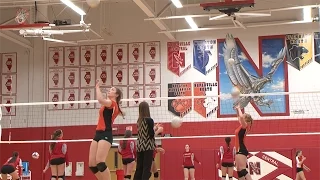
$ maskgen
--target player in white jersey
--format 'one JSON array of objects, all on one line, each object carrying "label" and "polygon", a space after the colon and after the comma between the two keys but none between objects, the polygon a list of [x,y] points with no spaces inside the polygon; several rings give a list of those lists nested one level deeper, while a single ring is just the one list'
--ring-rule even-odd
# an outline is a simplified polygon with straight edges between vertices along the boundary
[{"label": "player in white jersey", "polygon": [[308,167],[304,165],[304,161],[306,160],[306,157],[304,157],[301,150],[298,150],[296,153],[296,167],[297,165],[296,172],[297,172],[296,175],[296,180],[306,180],[306,178],[304,174],[304,172],[303,170],[309,171],[307,172],[312,171]]}]

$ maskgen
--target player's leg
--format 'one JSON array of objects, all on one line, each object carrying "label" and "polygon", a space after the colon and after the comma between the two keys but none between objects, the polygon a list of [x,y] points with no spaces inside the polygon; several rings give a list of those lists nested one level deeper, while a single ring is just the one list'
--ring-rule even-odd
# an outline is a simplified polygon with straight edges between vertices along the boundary
[{"label": "player's leg", "polygon": [[125,180],[127,180],[127,176],[126,178],[127,174],[127,162],[126,164],[125,159],[122,159],[123,167],[123,171],[125,176],[124,177]]},{"label": "player's leg", "polygon": [[229,180],[232,180],[233,178],[234,166],[233,165],[230,167],[228,167],[227,172]]},{"label": "player's leg", "polygon": [[189,170],[190,176],[190,180],[195,180],[195,169],[194,168],[190,168]]},{"label": "player's leg", "polygon": [[298,173],[301,180],[306,180],[306,179],[305,175],[303,171],[301,171]]},{"label": "player's leg", "polygon": [[57,165],[54,165],[50,164],[51,174],[51,180],[57,180],[58,176],[58,172]]},{"label": "player's leg", "polygon": [[97,178],[98,180],[102,179],[101,173],[99,171],[97,167],[96,156],[98,144],[99,143],[95,140],[94,139],[91,143],[89,153],[89,168]]},{"label": "player's leg", "polygon": [[154,176],[154,180],[158,180],[159,176],[159,174],[157,166],[155,161],[153,161],[152,164],[151,170]]},{"label": "player's leg", "polygon": [[246,168],[247,162],[247,156],[242,154],[237,154],[235,158],[236,162],[237,169],[239,180],[252,180],[252,179]]},{"label": "player's leg", "polygon": [[59,165],[57,165],[57,169],[58,171],[57,176],[58,174],[58,180],[65,180],[65,159],[61,158],[60,157],[60,161],[61,161]]},{"label": "player's leg", "polygon": [[132,175],[133,170],[135,165],[135,161],[133,159],[133,161],[127,164],[126,173],[127,179],[129,179],[130,180]]},{"label": "player's leg", "polygon": [[183,169],[184,173],[184,180],[189,180],[189,169],[187,168],[185,168]]},{"label": "player's leg", "polygon": [[226,163],[222,163],[221,168],[222,178],[220,179],[225,180],[226,180],[226,176],[228,168],[225,164]]},{"label": "player's leg", "polygon": [[97,167],[101,174],[103,180],[111,180],[111,176],[108,166],[107,168],[106,160],[108,156],[109,151],[111,147],[111,143],[105,140],[100,140],[98,143],[96,157]]}]

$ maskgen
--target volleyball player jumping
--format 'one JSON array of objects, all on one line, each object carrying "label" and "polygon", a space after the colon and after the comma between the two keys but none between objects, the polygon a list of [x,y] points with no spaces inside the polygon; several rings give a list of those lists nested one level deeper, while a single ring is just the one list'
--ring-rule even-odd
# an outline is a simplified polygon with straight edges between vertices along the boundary
[{"label": "volleyball player jumping", "polygon": [[114,87],[110,88],[107,94],[107,98],[104,97],[100,89],[101,82],[97,80],[96,87],[96,93],[97,99],[101,106],[99,113],[98,122],[95,135],[91,143],[89,153],[89,167],[98,180],[111,180],[111,177],[109,169],[106,164],[106,161],[108,154],[113,142],[112,125],[117,116],[122,112],[119,106],[120,101],[122,97],[122,93],[120,89]]},{"label": "volleyball player jumping", "polygon": [[[130,180],[135,165],[136,153],[136,145],[135,140],[121,140],[118,147],[118,151],[119,153],[122,157],[123,171],[124,169],[125,177],[124,175],[125,180]],[[131,138],[132,136],[132,131],[126,129],[124,138]]]},{"label": "volleyball player jumping", "polygon": [[220,151],[218,153],[218,159],[217,168],[219,168],[221,163],[222,178],[220,179],[225,180],[226,180],[226,174],[228,174],[228,176],[229,180],[232,180],[233,178],[234,161],[235,159],[236,149],[235,147],[231,149],[230,146],[231,139],[230,137],[226,137],[225,139],[226,145],[224,145],[220,147]]},{"label": "volleyball player jumping", "polygon": [[17,152],[13,152],[12,157],[9,158],[4,164],[1,169],[1,176],[2,180],[8,180],[8,176],[9,174],[12,178],[12,180],[19,180],[20,178],[18,174],[18,171],[15,170],[20,166],[21,169],[22,167],[22,161],[19,157],[19,153]]},{"label": "volleyball player jumping", "polygon": [[252,180],[252,179],[246,168],[247,162],[247,157],[249,154],[245,144],[245,140],[247,132],[251,129],[252,123],[253,121],[252,116],[246,113],[243,114],[240,108],[241,107],[236,107],[236,110],[238,118],[240,125],[236,130],[235,133],[235,142],[236,152],[235,161],[239,180]]},{"label": "volleyball player jumping", "polygon": [[155,148],[155,149],[153,153],[153,159],[151,168],[151,172],[152,172],[154,176],[154,180],[158,180],[159,176],[159,174],[157,166],[155,160],[156,155],[158,152],[162,152],[163,155],[165,152],[165,150],[163,148],[159,147]]},{"label": "volleyball player jumping", "polygon": [[[69,167],[69,161],[68,157],[67,146],[65,143],[59,142],[54,142],[49,145],[49,156],[48,154],[49,159],[47,164],[43,172],[47,172],[46,171],[50,166],[52,175],[51,177],[51,180],[65,180],[65,162],[67,167],[68,165]],[[62,140],[63,134],[62,130],[60,129],[59,129],[55,131],[54,132],[51,137],[51,140]]]},{"label": "volleyball player jumping", "polygon": [[189,175],[190,175],[191,180],[195,180],[195,166],[194,162],[197,162],[200,166],[201,164],[196,157],[194,153],[190,151],[190,147],[187,143],[185,146],[185,152],[183,154],[183,165],[182,165],[184,169],[184,178],[185,180],[189,180]]},{"label": "volleyball player jumping", "polygon": [[310,171],[311,171],[308,167],[304,165],[304,161],[306,160],[306,157],[304,157],[301,150],[298,150],[296,153],[296,162],[297,166],[296,173],[297,171],[296,176],[296,180],[306,180],[306,178],[303,171],[304,169],[309,172]]}]

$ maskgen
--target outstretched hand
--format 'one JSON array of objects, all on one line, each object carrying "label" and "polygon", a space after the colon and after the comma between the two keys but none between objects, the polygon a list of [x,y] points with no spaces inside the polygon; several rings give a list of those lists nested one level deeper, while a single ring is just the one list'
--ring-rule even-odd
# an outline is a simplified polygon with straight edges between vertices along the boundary
[{"label": "outstretched hand", "polygon": [[98,78],[96,81],[96,88],[99,88],[101,85],[102,84],[100,80]]}]

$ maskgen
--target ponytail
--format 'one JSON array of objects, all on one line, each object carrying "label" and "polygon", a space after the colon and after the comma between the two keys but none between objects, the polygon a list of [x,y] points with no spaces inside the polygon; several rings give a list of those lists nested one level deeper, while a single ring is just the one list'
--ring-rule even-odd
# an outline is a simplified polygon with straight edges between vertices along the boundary
[{"label": "ponytail", "polygon": [[[60,129],[56,130],[51,136],[51,140],[57,140],[62,134],[62,130]],[[50,151],[52,152],[55,147],[56,143],[57,142],[52,142],[50,145]]]},{"label": "ponytail", "polygon": [[123,94],[121,90],[117,88],[116,89],[116,94],[119,96],[116,97],[116,101],[118,109],[122,116],[124,117],[124,113],[122,111],[120,107],[120,102],[122,98]]},{"label": "ponytail", "polygon": [[8,163],[12,163],[16,161],[19,156],[19,153],[15,151],[15,153],[14,151],[11,158],[8,162]]},{"label": "ponytail", "polygon": [[227,143],[228,151],[227,149],[228,153],[230,150],[230,146],[231,138],[230,137],[226,137],[225,139],[226,145]]},{"label": "ponytail", "polygon": [[[132,132],[130,130],[126,130],[125,133],[124,138],[130,138],[132,136]],[[121,148],[122,149],[126,149],[127,145],[128,140],[127,142],[127,140],[123,140],[121,145],[121,143],[120,142]]]}]

